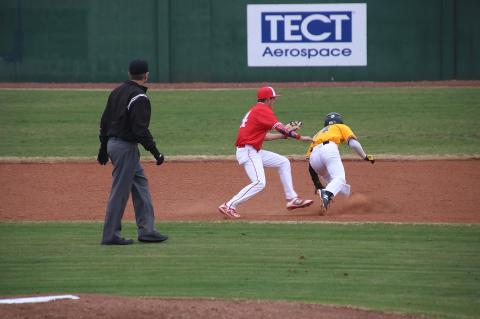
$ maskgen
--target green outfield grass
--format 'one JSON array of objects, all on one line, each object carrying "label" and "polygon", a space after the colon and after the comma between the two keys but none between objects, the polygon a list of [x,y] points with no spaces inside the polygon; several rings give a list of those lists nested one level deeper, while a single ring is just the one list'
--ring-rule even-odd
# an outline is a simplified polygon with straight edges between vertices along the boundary
[{"label": "green outfield grass", "polygon": [[[347,87],[341,88],[311,88],[277,89],[283,96],[278,99],[275,110],[280,121],[301,120],[305,123],[302,133],[311,136],[322,126],[324,114],[334,111],[342,113],[347,124],[351,126],[368,152],[375,154],[457,154],[480,155],[480,132],[476,129],[480,115],[480,88],[453,87],[449,88],[396,87],[392,88],[374,87]],[[79,90],[10,90],[2,89],[0,93],[0,156],[95,156],[98,148],[98,125],[109,91]],[[233,155],[237,129],[241,120],[248,109],[255,101],[255,89],[234,90],[180,90],[148,91],[153,107],[151,130],[161,150],[167,155]],[[302,154],[307,146],[304,142],[280,140],[266,143],[266,148],[284,154]]]},{"label": "green outfield grass", "polygon": [[[480,311],[480,226],[462,225],[328,224],[255,224],[237,222],[233,223],[163,223],[161,229],[172,237],[166,244],[136,244],[126,247],[99,246],[102,223],[0,223],[0,296],[27,294],[66,293],[92,293],[140,296],[171,296],[289,300],[352,306],[379,310],[421,314],[441,318],[477,318]],[[134,236],[135,224],[125,223],[124,234]]]}]

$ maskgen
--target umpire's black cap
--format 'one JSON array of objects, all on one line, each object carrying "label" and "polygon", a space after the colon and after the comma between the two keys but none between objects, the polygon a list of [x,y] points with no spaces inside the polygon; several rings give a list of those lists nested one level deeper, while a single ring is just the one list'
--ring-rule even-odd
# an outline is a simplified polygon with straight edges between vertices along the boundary
[{"label": "umpire's black cap", "polygon": [[132,75],[137,75],[144,74],[148,72],[148,65],[147,61],[139,59],[134,59],[136,60],[132,60],[129,65],[129,73]]}]

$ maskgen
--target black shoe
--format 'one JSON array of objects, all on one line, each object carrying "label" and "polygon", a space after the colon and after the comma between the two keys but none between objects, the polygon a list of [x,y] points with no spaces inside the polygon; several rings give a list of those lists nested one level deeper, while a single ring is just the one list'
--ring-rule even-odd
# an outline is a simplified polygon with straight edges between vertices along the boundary
[{"label": "black shoe", "polygon": [[120,238],[116,238],[111,241],[102,241],[101,245],[130,245],[134,243],[135,242],[131,239]]},{"label": "black shoe", "polygon": [[321,199],[322,208],[325,212],[327,210],[330,204],[331,198],[330,192],[326,191],[323,189],[321,189],[319,193],[319,195]]},{"label": "black shoe", "polygon": [[149,243],[156,243],[166,241],[168,238],[168,236],[160,234],[159,232],[152,232],[154,233],[144,234],[139,236],[138,239],[140,242]]}]

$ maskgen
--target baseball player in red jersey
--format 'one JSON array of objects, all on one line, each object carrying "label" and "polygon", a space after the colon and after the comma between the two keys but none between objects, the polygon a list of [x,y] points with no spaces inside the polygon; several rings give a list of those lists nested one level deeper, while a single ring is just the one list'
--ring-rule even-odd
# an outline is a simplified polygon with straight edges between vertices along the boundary
[{"label": "baseball player in red jersey", "polygon": [[[321,199],[322,210],[326,211],[333,197],[339,193],[348,196],[350,193],[350,185],[346,184],[345,170],[339,152],[338,145],[345,142],[363,159],[373,164],[375,161],[373,155],[367,155],[364,151],[360,143],[350,127],[344,124],[342,117],[339,113],[331,112],[326,115],[323,128],[313,137],[313,141],[307,149],[306,156],[309,161],[309,170],[314,184]],[[327,182],[325,189],[318,178],[320,174]]]},{"label": "baseball player in red jersey", "polygon": [[[251,198],[264,189],[266,183],[264,167],[277,167],[283,187],[287,202],[286,207],[289,210],[305,207],[311,205],[314,201],[299,198],[293,187],[290,164],[289,160],[285,157],[275,153],[261,149],[263,144],[264,140],[269,140],[284,139],[289,137],[304,141],[312,141],[312,138],[308,136],[302,136],[286,127],[278,120],[273,111],[273,106],[278,95],[272,87],[261,87],[257,93],[257,103],[247,112],[242,121],[239,129],[236,144],[236,157],[239,164],[243,166],[251,182],[228,201],[218,207],[219,212],[230,218],[238,218],[242,217],[236,211],[238,206]],[[270,130],[275,130],[280,133],[271,133]]]}]

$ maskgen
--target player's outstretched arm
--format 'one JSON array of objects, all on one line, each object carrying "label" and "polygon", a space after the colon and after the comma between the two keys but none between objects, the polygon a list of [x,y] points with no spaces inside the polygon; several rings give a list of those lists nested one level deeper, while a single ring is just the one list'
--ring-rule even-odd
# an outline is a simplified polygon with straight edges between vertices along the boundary
[{"label": "player's outstretched arm", "polygon": [[291,137],[299,140],[306,141],[312,141],[312,138],[309,136],[302,136],[293,130],[291,130],[283,125],[281,122],[277,122],[273,127],[272,129],[276,130],[284,136],[284,138]]},{"label": "player's outstretched arm", "polygon": [[370,163],[374,164],[375,160],[373,155],[369,155],[365,153],[361,144],[354,138],[350,138],[348,141],[348,145],[363,159],[370,162]]},{"label": "player's outstretched arm", "polygon": [[[279,133],[269,133],[271,132],[267,133],[264,140],[266,141],[270,141],[280,139],[286,139],[289,137]],[[304,141],[310,142],[313,140],[312,137],[308,136],[299,136],[299,140]]]},{"label": "player's outstretched arm", "polygon": [[272,128],[272,129],[277,131],[283,135],[284,135],[285,138],[290,137],[297,139],[300,139],[301,137],[299,134],[294,131],[289,129],[282,124],[281,122],[277,122]]},{"label": "player's outstretched arm", "polygon": [[270,141],[280,139],[284,139],[288,138],[284,135],[279,133],[272,133],[268,132],[266,135],[264,140],[266,141]]}]

